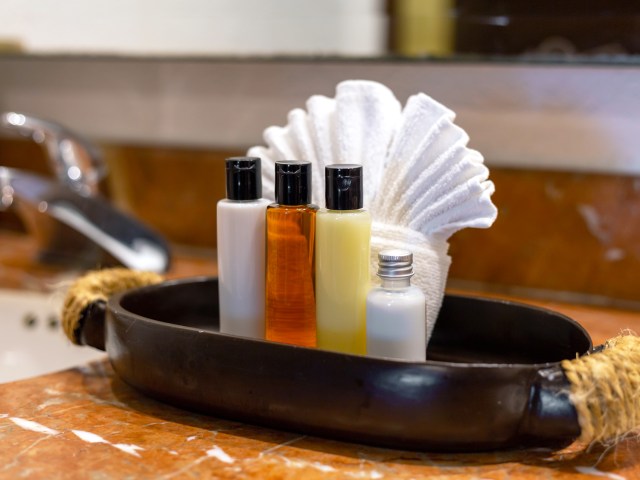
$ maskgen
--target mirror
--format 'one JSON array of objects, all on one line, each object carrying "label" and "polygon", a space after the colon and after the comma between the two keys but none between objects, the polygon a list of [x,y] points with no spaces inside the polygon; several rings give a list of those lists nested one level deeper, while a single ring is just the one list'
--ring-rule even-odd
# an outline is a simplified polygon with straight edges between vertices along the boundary
[{"label": "mirror", "polygon": [[367,58],[381,57],[515,59],[623,62],[635,61],[635,56],[640,50],[640,3],[623,0],[563,0],[539,0],[532,2],[525,0],[348,0],[301,1],[297,0],[140,0],[133,2],[122,0],[69,0],[65,2],[0,0],[0,52],[46,55],[95,55],[149,57],[288,57],[321,56]]}]

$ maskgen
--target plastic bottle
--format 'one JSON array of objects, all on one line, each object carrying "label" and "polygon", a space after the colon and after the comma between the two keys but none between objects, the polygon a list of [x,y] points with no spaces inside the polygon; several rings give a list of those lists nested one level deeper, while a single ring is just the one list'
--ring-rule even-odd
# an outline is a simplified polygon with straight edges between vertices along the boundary
[{"label": "plastic bottle", "polygon": [[220,332],[263,339],[265,335],[264,295],[265,287],[265,211],[270,201],[262,198],[261,167],[261,159],[256,157],[234,157],[226,159],[226,184],[227,198],[219,201],[217,205],[217,233],[220,319]]},{"label": "plastic bottle", "polygon": [[410,284],[410,279],[413,274],[412,253],[405,250],[393,249],[379,252],[379,269],[377,274],[381,280],[381,285],[371,290],[367,297],[367,355],[413,361],[425,361],[426,357],[425,296],[419,288]]},{"label": "plastic bottle", "polygon": [[266,272],[266,336],[268,340],[310,347],[316,347],[316,309],[314,285],[315,277],[315,226],[317,206],[311,204],[311,162],[278,161],[275,167],[275,189],[276,203],[268,206],[266,216],[267,265]]},{"label": "plastic bottle", "polygon": [[316,223],[316,296],[317,346],[324,349],[356,354],[366,354],[366,300],[370,285],[370,253],[371,219],[369,212],[363,209],[363,173],[361,165],[349,164],[328,165],[325,170],[325,188],[326,210],[318,211]]}]

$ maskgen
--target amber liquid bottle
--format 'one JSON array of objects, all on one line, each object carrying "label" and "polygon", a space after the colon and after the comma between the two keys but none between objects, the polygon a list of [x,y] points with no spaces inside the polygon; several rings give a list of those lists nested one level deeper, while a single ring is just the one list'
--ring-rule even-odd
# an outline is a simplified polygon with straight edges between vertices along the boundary
[{"label": "amber liquid bottle", "polygon": [[318,207],[310,204],[311,198],[311,162],[282,161],[276,162],[275,181],[276,203],[268,205],[266,216],[266,276],[265,305],[266,339],[279,342],[310,347],[316,347],[315,258],[315,220]]}]

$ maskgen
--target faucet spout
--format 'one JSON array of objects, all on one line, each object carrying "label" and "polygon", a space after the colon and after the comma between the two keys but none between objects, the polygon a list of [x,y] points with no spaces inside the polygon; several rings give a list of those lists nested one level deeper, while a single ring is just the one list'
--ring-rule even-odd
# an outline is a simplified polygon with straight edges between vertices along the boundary
[{"label": "faucet spout", "polygon": [[48,159],[52,169],[59,181],[82,194],[87,195],[97,194],[99,181],[106,175],[106,168],[99,150],[90,142],[81,136],[57,123],[16,112],[5,112],[0,115],[0,125],[6,129],[11,130],[44,146],[48,154]]},{"label": "faucet spout", "polygon": [[118,263],[133,269],[164,273],[170,266],[170,251],[167,242],[158,234],[135,219],[118,210],[98,193],[98,183],[106,172],[100,153],[91,143],[61,125],[14,112],[0,114],[0,126],[8,128],[45,145],[52,166],[58,181],[24,171],[0,166],[0,210],[12,208],[20,215],[26,227],[36,238],[41,248],[40,257],[43,261],[73,263],[82,266],[94,267],[98,264]]}]

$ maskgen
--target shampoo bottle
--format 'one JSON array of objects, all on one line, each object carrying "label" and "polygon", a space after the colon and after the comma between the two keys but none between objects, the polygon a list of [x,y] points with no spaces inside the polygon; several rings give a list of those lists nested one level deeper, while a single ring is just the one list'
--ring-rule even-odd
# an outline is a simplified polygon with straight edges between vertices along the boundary
[{"label": "shampoo bottle", "polygon": [[378,276],[381,280],[381,286],[371,289],[367,298],[367,355],[413,361],[425,361],[426,355],[425,296],[419,288],[410,284],[410,279],[413,274],[412,253],[405,250],[392,249],[381,251],[378,256],[379,260]]},{"label": "shampoo bottle", "polygon": [[219,201],[217,205],[217,232],[220,322],[220,332],[263,339],[265,335],[264,295],[265,287],[265,212],[269,201],[262,198],[261,167],[260,157],[234,157],[226,159],[226,186],[227,198]]},{"label": "shampoo bottle", "polygon": [[315,226],[317,206],[311,204],[311,162],[280,161],[275,164],[275,192],[276,202],[268,206],[266,216],[266,241],[267,249],[266,288],[266,336],[268,340],[310,347],[316,347],[316,309],[314,285],[315,277]]},{"label": "shampoo bottle", "polygon": [[361,165],[345,164],[327,165],[325,172],[325,189],[326,209],[318,212],[316,230],[316,306],[318,348],[362,355],[366,354],[366,300],[370,285],[370,252],[371,218],[369,212],[363,209],[363,173]]}]

